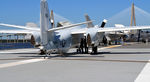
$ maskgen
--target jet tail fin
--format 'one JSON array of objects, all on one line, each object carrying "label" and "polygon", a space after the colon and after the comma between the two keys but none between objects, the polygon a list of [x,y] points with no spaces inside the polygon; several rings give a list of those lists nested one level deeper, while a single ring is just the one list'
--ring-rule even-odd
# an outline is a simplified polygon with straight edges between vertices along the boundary
[{"label": "jet tail fin", "polygon": [[53,10],[51,10],[50,18],[51,20],[51,24],[52,28],[55,28],[55,24],[54,17]]},{"label": "jet tail fin", "polygon": [[48,31],[50,29],[52,29],[50,18],[50,14],[48,6],[47,0],[41,0],[41,3],[40,8],[41,6],[40,13],[40,23],[41,37],[41,43],[43,46],[48,44],[48,43],[52,38],[53,37],[51,33],[50,35]]},{"label": "jet tail fin", "polygon": [[107,22],[107,21],[108,20],[104,19],[100,27],[98,28],[104,28]]},{"label": "jet tail fin", "polygon": [[[88,22],[90,23],[87,23],[87,28],[95,27],[94,26],[92,22]],[[85,17],[86,21],[91,21],[90,17],[86,14],[85,13]]]},{"label": "jet tail fin", "polygon": [[[42,47],[43,45],[45,49],[48,44],[49,43],[53,41],[54,37],[54,31],[61,30],[62,29],[71,28],[72,27],[81,25],[89,23],[89,24],[93,21],[89,21],[81,23],[74,24],[61,27],[57,28],[53,28],[54,24],[54,19],[53,11],[51,11],[51,18],[50,16],[50,12],[49,12],[47,0],[41,0],[41,4],[40,17],[40,23],[41,37],[41,41]],[[53,21],[51,21],[52,19]]]}]

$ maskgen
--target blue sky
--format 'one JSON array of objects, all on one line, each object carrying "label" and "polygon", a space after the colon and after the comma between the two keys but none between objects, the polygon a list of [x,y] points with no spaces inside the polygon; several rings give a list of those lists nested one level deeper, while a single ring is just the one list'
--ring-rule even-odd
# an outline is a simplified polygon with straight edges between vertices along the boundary
[{"label": "blue sky", "polygon": [[[121,11],[127,8],[131,5],[133,1],[131,0],[47,0],[49,5],[49,9],[53,9],[55,13],[56,13],[76,23],[85,21],[84,16],[85,13],[87,13],[91,18],[92,19],[96,21],[95,23],[99,23],[100,22],[105,18],[107,19],[111,17]],[[25,23],[30,22],[39,23],[40,11],[40,0],[1,0],[0,3],[0,22],[12,24],[23,25],[25,25]],[[150,12],[150,0],[134,0],[135,5],[144,10],[148,12]]]}]

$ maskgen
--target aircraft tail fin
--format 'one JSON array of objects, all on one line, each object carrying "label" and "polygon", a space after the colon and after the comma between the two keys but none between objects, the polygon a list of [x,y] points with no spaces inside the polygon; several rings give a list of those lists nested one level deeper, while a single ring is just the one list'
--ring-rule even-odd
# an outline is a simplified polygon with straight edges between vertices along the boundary
[{"label": "aircraft tail fin", "polygon": [[48,6],[47,0],[41,0],[41,3],[40,8],[41,6],[40,13],[40,23],[41,37],[41,43],[43,46],[48,44],[48,40],[49,42],[50,40],[52,37],[53,36],[49,34],[48,30],[52,28],[50,18],[50,14]]},{"label": "aircraft tail fin", "polygon": [[[87,28],[95,27],[94,26],[92,22],[88,22],[90,23],[87,23]],[[91,21],[90,17],[86,14],[85,13],[85,17],[86,21]]]},{"label": "aircraft tail fin", "polygon": [[51,10],[50,18],[51,20],[51,24],[52,28],[55,28],[55,24],[54,17],[53,10]]},{"label": "aircraft tail fin", "polygon": [[104,28],[107,22],[107,21],[108,20],[104,19],[100,27],[98,28]]},{"label": "aircraft tail fin", "polygon": [[[51,11],[51,17],[50,14],[48,6],[47,0],[41,0],[41,4],[40,17],[40,23],[41,37],[41,43],[43,47],[44,45],[45,49],[48,44],[49,42],[50,44],[52,40],[53,42],[54,36],[54,31],[60,30],[73,27],[85,24],[88,24],[88,22],[91,26],[92,22],[91,24],[92,21],[88,21],[80,23],[69,25],[57,28],[53,28],[54,26],[54,18],[53,11]],[[90,20],[89,18],[88,20]]]}]

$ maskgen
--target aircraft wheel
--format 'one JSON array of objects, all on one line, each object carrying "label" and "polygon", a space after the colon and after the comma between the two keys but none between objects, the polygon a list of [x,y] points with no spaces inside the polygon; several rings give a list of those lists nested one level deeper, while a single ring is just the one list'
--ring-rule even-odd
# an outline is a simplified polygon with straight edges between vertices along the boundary
[{"label": "aircraft wheel", "polygon": [[92,51],[91,55],[96,54],[97,54],[97,49],[98,51],[97,46],[93,47],[92,46]]},{"label": "aircraft wheel", "polygon": [[94,54],[97,54],[97,47],[98,46],[94,47]]},{"label": "aircraft wheel", "polygon": [[46,50],[40,50],[40,55],[45,55],[46,54]]}]

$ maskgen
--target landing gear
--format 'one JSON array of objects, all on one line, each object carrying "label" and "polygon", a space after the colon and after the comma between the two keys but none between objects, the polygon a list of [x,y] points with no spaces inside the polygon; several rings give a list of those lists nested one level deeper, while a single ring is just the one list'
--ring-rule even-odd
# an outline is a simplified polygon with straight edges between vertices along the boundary
[{"label": "landing gear", "polygon": [[46,50],[42,50],[41,48],[40,53],[40,55],[45,55],[46,54]]},{"label": "landing gear", "polygon": [[59,51],[59,52],[60,55],[58,56],[65,57],[67,56],[61,51]]},{"label": "landing gear", "polygon": [[80,47],[78,48],[77,48],[76,52],[79,53],[81,53],[81,51]]},{"label": "landing gear", "polygon": [[88,54],[88,48],[87,37],[85,35],[84,39],[84,43],[85,53]]},{"label": "landing gear", "polygon": [[97,46],[94,46],[94,43],[92,46],[92,50],[91,54],[97,54],[97,50],[98,50]]},{"label": "landing gear", "polygon": [[48,58],[48,55],[52,54],[51,53],[46,51],[46,50],[41,49],[39,54],[41,55],[45,55],[44,58],[44,60],[47,56]]},{"label": "landing gear", "polygon": [[106,36],[104,36],[103,39],[104,46],[107,46],[108,44]]},{"label": "landing gear", "polygon": [[95,54],[99,53],[96,51],[98,50],[97,46],[95,47],[94,48],[94,54]]},{"label": "landing gear", "polygon": [[46,56],[47,55],[49,55],[50,57],[51,53],[52,52],[47,52]]}]

